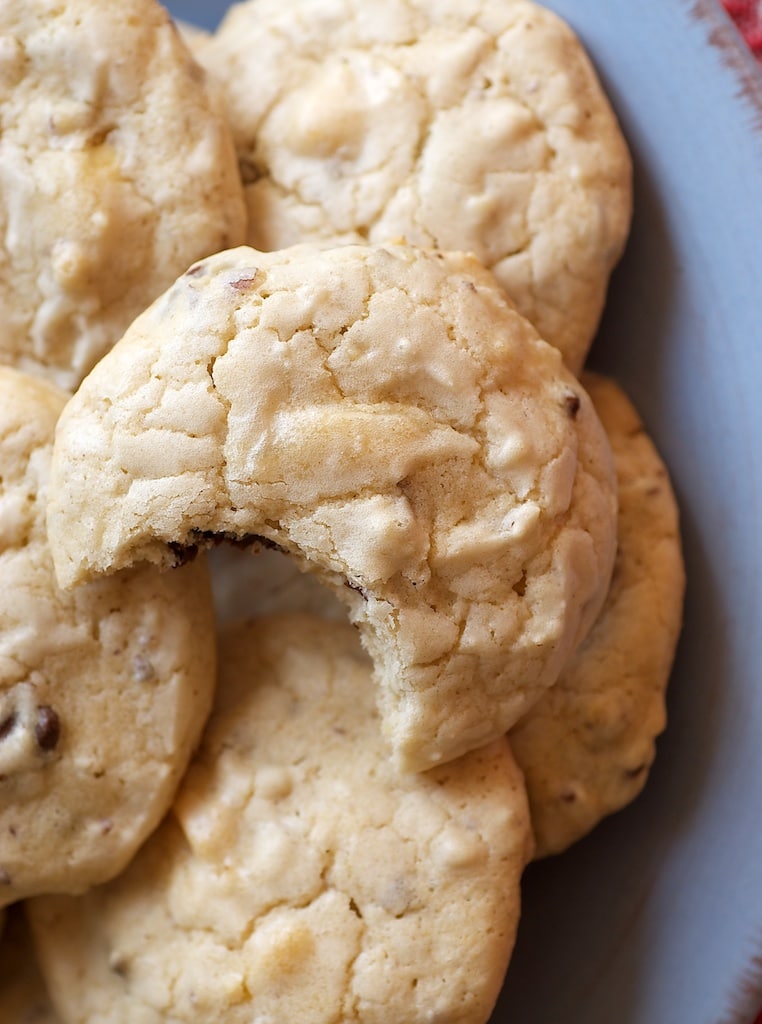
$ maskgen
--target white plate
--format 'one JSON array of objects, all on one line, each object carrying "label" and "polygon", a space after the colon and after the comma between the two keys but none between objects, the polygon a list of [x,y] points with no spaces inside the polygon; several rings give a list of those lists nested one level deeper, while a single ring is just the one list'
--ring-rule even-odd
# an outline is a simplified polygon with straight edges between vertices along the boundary
[{"label": "white plate", "polygon": [[[503,1024],[749,1024],[762,1002],[762,452],[762,77],[716,0],[549,0],[552,6],[576,28],[596,64],[632,147],[636,164],[636,212],[632,239],[615,279],[592,363],[616,376],[627,387],[670,466],[682,508],[688,578],[686,621],[670,693],[670,724],[644,795],[566,855],[528,869],[517,949],[493,1023]],[[176,16],[213,28],[227,3],[210,0],[178,0],[168,5]]]}]

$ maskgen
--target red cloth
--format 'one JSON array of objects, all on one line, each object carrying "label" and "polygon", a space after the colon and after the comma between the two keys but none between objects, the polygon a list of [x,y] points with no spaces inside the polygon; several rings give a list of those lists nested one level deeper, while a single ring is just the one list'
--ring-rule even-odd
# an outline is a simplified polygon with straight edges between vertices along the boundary
[{"label": "red cloth", "polygon": [[[735,22],[758,60],[762,63],[762,0],[722,0],[723,5]],[[759,1019],[753,1024],[762,1024]]]}]

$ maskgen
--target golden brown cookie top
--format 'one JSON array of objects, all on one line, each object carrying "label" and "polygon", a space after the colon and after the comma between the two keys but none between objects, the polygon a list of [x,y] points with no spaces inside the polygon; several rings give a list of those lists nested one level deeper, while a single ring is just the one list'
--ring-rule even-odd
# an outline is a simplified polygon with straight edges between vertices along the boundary
[{"label": "golden brown cookie top", "polygon": [[154,0],[109,0],[108,4],[81,0],[7,0],[0,7],[0,301],[2,361],[42,375],[71,391],[141,310],[195,259],[244,240],[245,210],[230,131],[209,97],[203,72],[191,58],[165,10]]},{"label": "golden brown cookie top", "polygon": [[55,422],[68,396],[52,385],[9,368],[0,368],[0,655],[0,905],[40,892],[76,892],[116,875],[166,812],[208,712],[214,678],[214,624],[208,576],[203,563],[163,575],[146,566],[63,593],[57,586],[45,530],[45,503]]},{"label": "golden brown cookie top", "polygon": [[559,347],[572,370],[579,371],[600,316],[609,274],[628,236],[631,207],[630,158],[618,124],[580,41],[557,16],[528,0],[391,0],[380,5],[374,0],[252,0],[232,7],[200,58],[222,90],[236,142],[249,209],[249,243],[260,249],[276,249],[304,241],[383,242],[403,237],[412,244],[473,252],[488,267],[545,339]]},{"label": "golden brown cookie top", "polygon": [[423,1024],[437,1018],[459,1024],[484,1024],[491,1012],[510,956],[519,912],[519,880],[532,845],[523,783],[504,739],[424,775],[398,774],[387,757],[374,708],[370,664],[351,625],[302,616],[266,618],[220,634],[220,680],[214,711],[172,813],[121,878],[80,898],[42,898],[32,903],[32,920],[53,997],[74,1018],[108,1021],[244,1022],[256,1020]]}]

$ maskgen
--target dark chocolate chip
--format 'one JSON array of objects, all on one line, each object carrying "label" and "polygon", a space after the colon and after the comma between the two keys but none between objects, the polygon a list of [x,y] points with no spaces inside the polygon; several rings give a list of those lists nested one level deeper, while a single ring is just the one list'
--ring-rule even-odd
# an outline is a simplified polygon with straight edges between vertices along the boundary
[{"label": "dark chocolate chip", "polygon": [[18,714],[14,711],[3,720],[0,724],[0,742],[6,738],[13,732],[18,720]]},{"label": "dark chocolate chip", "polygon": [[574,420],[577,416],[581,407],[581,401],[579,396],[573,392],[568,392],[564,399],[564,406],[570,418]]},{"label": "dark chocolate chip", "polygon": [[40,749],[47,752],[52,751],[58,744],[60,737],[60,721],[56,712],[50,706],[42,706],[38,709],[38,717],[35,729],[35,738]]},{"label": "dark chocolate chip", "polygon": [[512,589],[518,596],[522,597],[526,594],[527,576],[526,571],[524,571],[518,581],[513,585]]},{"label": "dark chocolate chip", "polygon": [[185,545],[175,542],[169,542],[168,547],[173,556],[172,568],[178,568],[194,560],[198,553],[198,547],[195,545]]},{"label": "dark chocolate chip", "polygon": [[359,593],[364,600],[368,600],[369,596],[368,591],[363,587],[348,580],[345,580],[344,585],[347,588]]},{"label": "dark chocolate chip", "polygon": [[244,184],[253,184],[262,177],[262,173],[256,164],[252,161],[242,157],[239,161],[239,173]]}]

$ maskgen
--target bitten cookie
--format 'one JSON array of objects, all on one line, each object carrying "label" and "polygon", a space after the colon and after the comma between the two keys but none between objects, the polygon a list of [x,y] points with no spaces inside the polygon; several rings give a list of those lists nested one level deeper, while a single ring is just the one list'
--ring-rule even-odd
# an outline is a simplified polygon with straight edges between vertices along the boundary
[{"label": "bitten cookie", "polygon": [[303,247],[266,254],[242,247],[195,265],[139,319],[84,383],[62,415],[57,434],[48,522],[59,581],[64,585],[145,560],[168,565],[220,535],[246,542],[261,537],[291,552],[342,596],[376,664],[383,726],[401,765],[421,770],[487,742],[506,731],[550,685],[596,616],[607,590],[615,546],[615,479],[608,441],[586,394],[551,348],[509,304],[491,276],[471,257],[398,247]]},{"label": "bitten cookie", "polygon": [[[628,399],[614,382],[587,372],[582,379],[606,428],[615,456],[619,478],[618,549],[614,580],[601,613],[588,638],[552,688],[510,733],[515,755],[526,776],[539,857],[560,852],[590,830],[602,818],[630,802],[644,786],[654,754],[654,740],[665,724],[664,696],[681,622],[684,577],[676,504],[664,466]],[[344,607],[311,575],[299,572],[292,561],[275,551],[263,550],[250,559],[229,548],[219,548],[210,556],[218,614],[227,621],[278,610],[307,610],[333,619],[345,615]]]},{"label": "bitten cookie", "polygon": [[490,1015],[511,953],[519,911],[519,880],[532,844],[523,782],[504,739],[424,775],[398,775],[387,758],[373,705],[371,666],[351,625],[302,616],[264,618],[220,635],[221,668],[215,710],[171,814],[120,878],[79,898],[43,897],[30,903],[31,922],[53,999],[67,1022],[160,1024],[244,1024],[255,1020],[317,1024],[423,1024],[434,1020],[457,1024],[483,1024]]},{"label": "bitten cookie", "polygon": [[0,906],[39,892],[78,892],[117,874],[166,812],[208,714],[215,671],[214,623],[208,575],[202,563],[166,575],[145,567],[64,592],[57,588],[45,531],[45,501],[54,427],[67,396],[53,386],[9,368],[0,368],[0,737]]},{"label": "bitten cookie", "polygon": [[5,931],[0,930],[0,1024],[58,1024],[59,1020],[53,1009],[37,964],[36,956],[20,905],[9,911]]},{"label": "bitten cookie", "polygon": [[70,391],[118,338],[133,318],[194,260],[244,240],[246,213],[230,131],[209,97],[202,72],[190,56],[163,7],[152,0],[64,0],[5,0],[0,6],[0,280],[0,361],[45,376]]},{"label": "bitten cookie", "polygon": [[680,629],[685,580],[678,523],[678,511],[666,469],[628,398],[614,381],[588,373],[582,377],[612,443],[619,485],[618,552],[610,590],[600,617],[569,666],[562,673],[557,683],[510,734],[512,748],[525,774],[539,856],[559,852],[588,832],[601,818],[629,803],[643,788],[655,753],[655,738],[665,726],[665,693]]},{"label": "bitten cookie", "polygon": [[559,347],[572,370],[579,371],[600,317],[610,272],[621,252],[630,226],[631,171],[628,151],[612,110],[579,40],[553,13],[525,0],[387,0],[381,5],[374,0],[255,0],[233,6],[199,58],[222,88],[236,144],[249,208],[249,243],[259,249],[276,249],[304,241],[381,242],[402,238],[415,245],[473,252],[489,268],[545,339]]}]

